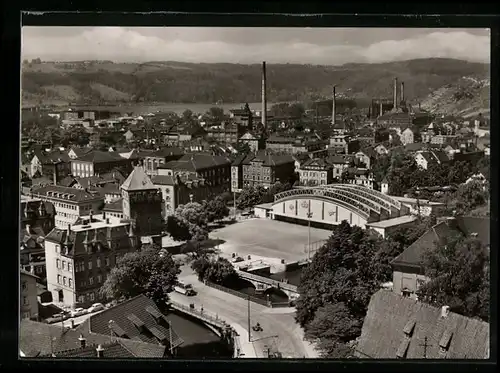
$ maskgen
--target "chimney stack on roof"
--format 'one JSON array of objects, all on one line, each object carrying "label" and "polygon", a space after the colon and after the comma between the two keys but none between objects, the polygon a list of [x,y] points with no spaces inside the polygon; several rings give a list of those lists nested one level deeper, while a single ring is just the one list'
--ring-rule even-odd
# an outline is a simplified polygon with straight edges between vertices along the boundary
[{"label": "chimney stack on roof", "polygon": [[84,348],[86,347],[86,340],[81,333],[78,339],[80,342],[81,347]]},{"label": "chimney stack on roof", "polygon": [[442,318],[446,318],[448,316],[450,307],[448,306],[442,306],[441,311],[441,316]]},{"label": "chimney stack on roof", "polygon": [[379,116],[382,116],[383,114],[383,107],[382,98],[380,101],[380,105]]},{"label": "chimney stack on roof", "polygon": [[104,356],[104,349],[101,344],[99,344],[96,350],[97,354],[98,359],[99,358],[103,358]]},{"label": "chimney stack on roof", "polygon": [[266,87],[266,79],[267,81],[266,74],[266,63],[267,62],[263,61],[262,66],[262,106],[261,121],[264,127],[266,127],[267,106]]},{"label": "chimney stack on roof", "polygon": [[31,229],[29,228],[31,228],[30,224],[26,224],[26,232],[29,236],[31,233]]}]

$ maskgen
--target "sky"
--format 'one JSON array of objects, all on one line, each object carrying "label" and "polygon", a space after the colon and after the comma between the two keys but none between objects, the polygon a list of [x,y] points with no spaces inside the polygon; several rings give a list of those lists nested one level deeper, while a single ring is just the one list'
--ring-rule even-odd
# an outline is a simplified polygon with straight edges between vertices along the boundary
[{"label": "sky", "polygon": [[119,62],[172,61],[206,63],[222,62],[247,64],[258,63],[265,60],[270,63],[288,63],[334,65],[349,63],[375,63],[434,57],[454,58],[477,62],[490,62],[490,31],[486,29],[374,28],[233,28],[201,27],[42,27],[26,26],[22,28],[22,58],[32,59],[38,57],[45,61],[108,60]]}]

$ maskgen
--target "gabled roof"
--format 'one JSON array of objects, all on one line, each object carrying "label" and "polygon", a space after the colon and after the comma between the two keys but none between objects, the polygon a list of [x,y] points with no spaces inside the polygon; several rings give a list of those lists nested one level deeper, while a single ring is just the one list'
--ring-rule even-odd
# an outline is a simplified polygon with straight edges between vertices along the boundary
[{"label": "gabled roof", "polygon": [[185,153],[184,152],[183,150],[177,147],[164,147],[148,155],[148,156],[157,157],[180,156],[181,156]]},{"label": "gabled roof", "polygon": [[163,168],[187,171],[196,172],[204,170],[210,168],[215,167],[228,166],[231,164],[231,160],[225,156],[221,156],[206,154],[196,153],[198,154],[186,154],[176,161],[171,161],[160,167]]},{"label": "gabled roof", "polygon": [[241,164],[248,165],[251,163],[249,162],[255,161],[262,162],[263,166],[276,166],[288,163],[294,163],[295,161],[293,157],[289,155],[281,155],[273,154],[269,153],[264,150],[254,153],[249,153]]},{"label": "gabled roof", "polygon": [[48,185],[32,189],[34,194],[42,195],[45,197],[56,198],[62,200],[66,200],[72,202],[79,202],[97,200],[101,198],[96,192],[90,192],[83,189],[79,189],[67,187],[56,185]]},{"label": "gabled roof", "polygon": [[325,169],[330,169],[334,166],[322,158],[317,158],[319,159],[310,159],[301,164],[301,168],[304,167],[304,168],[309,167],[319,167]]},{"label": "gabled roof", "polygon": [[149,177],[144,171],[141,167],[135,167],[128,177],[121,186],[121,189],[128,191],[148,190],[152,189],[156,189],[156,188]]},{"label": "gabled roof", "polygon": [[359,358],[388,359],[404,358],[411,359],[489,359],[489,333],[490,325],[483,321],[470,318],[451,312],[445,317],[441,317],[441,309],[407,298],[388,290],[378,290],[371,298],[356,349],[355,356]]},{"label": "gabled roof", "polygon": [[[104,357],[120,357],[124,358],[132,356],[142,358],[160,358],[165,356],[165,346],[121,338],[113,337],[114,342],[110,344],[110,338],[109,329],[105,334],[92,333],[89,326],[89,320],[87,320],[74,329],[62,329],[59,324],[49,324],[23,319],[20,324],[20,334],[19,347],[26,357],[50,357],[53,353],[58,357],[88,357],[89,351],[93,348],[95,354],[95,349],[99,343],[105,348]],[[79,338],[82,335],[86,340],[87,347],[82,350]],[[116,343],[120,344],[122,348],[113,347]],[[106,346],[111,347],[106,356]],[[84,355],[78,355],[79,352]]]},{"label": "gabled roof", "polygon": [[120,154],[116,152],[110,152],[94,150],[79,157],[74,161],[82,161],[95,163],[99,163],[114,162],[124,160],[124,158],[120,156]]},{"label": "gabled roof", "polygon": [[171,175],[153,175],[151,178],[152,183],[155,185],[174,185],[176,180],[175,181],[175,177]]},{"label": "gabled roof", "polygon": [[123,212],[123,202],[121,198],[113,202],[105,204],[102,210],[104,212]]},{"label": "gabled roof", "polygon": [[485,245],[490,245],[490,219],[478,217],[460,217],[450,218],[448,222],[443,221],[433,226],[392,261],[391,264],[396,265],[407,265],[416,267],[420,267],[423,256],[426,251],[434,248],[435,243],[443,243],[445,239],[449,238],[455,235],[469,236],[473,233],[477,233],[477,238]]}]

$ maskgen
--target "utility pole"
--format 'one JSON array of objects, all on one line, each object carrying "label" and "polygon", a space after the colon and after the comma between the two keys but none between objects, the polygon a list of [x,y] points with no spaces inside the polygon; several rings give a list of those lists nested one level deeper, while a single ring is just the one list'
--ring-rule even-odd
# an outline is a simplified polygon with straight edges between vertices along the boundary
[{"label": "utility pole", "polygon": [[424,346],[424,351],[423,358],[427,358],[427,347],[429,346],[427,342],[427,336],[425,336],[424,339],[424,343],[419,345]]},{"label": "utility pole", "polygon": [[234,217],[236,220],[236,191],[233,191],[233,211]]},{"label": "utility pole", "polygon": [[172,357],[173,355],[173,350],[172,333],[172,326],[170,321],[168,322],[169,326],[169,339],[170,351]]},{"label": "utility pole", "polygon": [[251,342],[251,327],[250,310],[250,295],[248,295],[247,300],[248,304],[247,309],[248,329],[248,341]]},{"label": "utility pole", "polygon": [[307,252],[308,256],[308,260],[310,260],[311,240],[311,230],[310,232],[311,224],[311,219],[313,214],[311,213],[313,212],[309,212],[307,213],[308,223],[308,248]]}]

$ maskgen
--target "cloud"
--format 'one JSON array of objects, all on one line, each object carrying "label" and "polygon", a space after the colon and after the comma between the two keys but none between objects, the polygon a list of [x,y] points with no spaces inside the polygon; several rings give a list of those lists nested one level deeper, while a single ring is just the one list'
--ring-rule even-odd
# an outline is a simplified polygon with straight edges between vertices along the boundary
[{"label": "cloud", "polygon": [[[258,44],[254,43],[238,42],[235,37],[226,39],[220,31],[210,33],[207,28],[207,34],[220,36],[219,40],[200,38],[197,42],[194,30],[184,29],[189,38],[182,37],[182,31],[165,29],[165,32],[142,32],[133,28],[109,27],[98,27],[84,30],[77,34],[71,33],[67,36],[23,31],[23,41],[22,50],[23,58],[34,58],[39,57],[45,60],[63,60],[104,59],[117,61],[138,62],[161,60],[192,62],[208,62],[255,63],[265,60],[271,63],[295,63],[335,65],[352,62],[381,62],[433,57],[459,58],[471,61],[490,62],[490,37],[487,35],[464,31],[438,31],[422,33],[422,28],[412,35],[406,30],[407,38],[402,40],[395,29],[393,38],[388,38],[388,32],[384,35],[386,39],[374,41],[364,46],[360,39],[363,29],[356,29],[357,37],[349,39],[348,32],[336,29],[322,30],[322,40],[315,43],[310,29],[303,29],[308,38],[297,37],[299,30],[295,31],[288,41],[284,39],[283,32],[274,40],[270,31],[268,40]],[[336,36],[331,38],[332,44],[324,45],[325,31]]]}]

